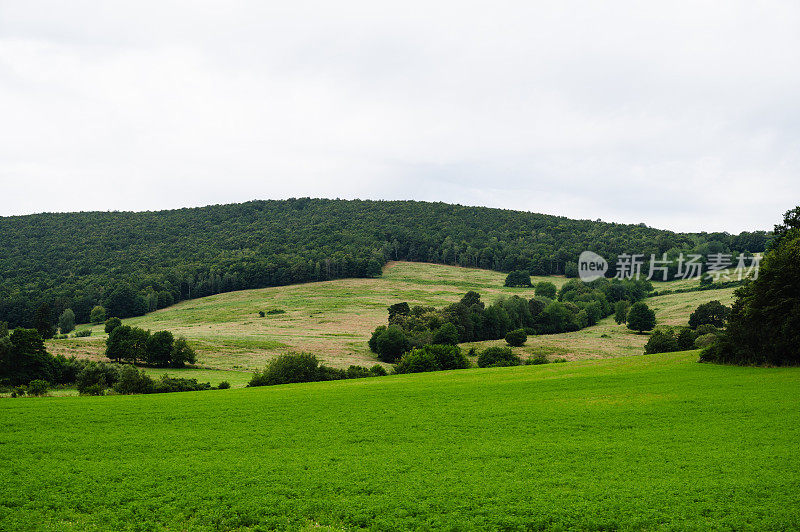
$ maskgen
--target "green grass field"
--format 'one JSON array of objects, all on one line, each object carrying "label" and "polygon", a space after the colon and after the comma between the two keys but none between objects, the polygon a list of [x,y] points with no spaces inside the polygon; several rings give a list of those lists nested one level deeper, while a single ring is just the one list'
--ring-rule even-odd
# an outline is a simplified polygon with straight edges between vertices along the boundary
[{"label": "green grass field", "polygon": [[[354,364],[369,366],[377,362],[366,346],[374,327],[386,323],[388,305],[402,301],[417,304],[441,307],[458,300],[469,290],[476,290],[487,303],[502,295],[533,297],[533,289],[503,287],[505,275],[495,271],[420,263],[397,262],[389,264],[379,279],[348,279],[227,293],[184,302],[140,317],[127,319],[125,323],[153,330],[167,329],[188,338],[197,351],[199,365],[208,369],[248,371],[261,368],[272,355],[289,351],[303,351],[312,353],[333,367],[345,367]],[[577,332],[531,338],[525,348],[517,350],[522,355],[541,353],[573,359],[604,358],[642,353],[647,337],[635,334],[607,319],[596,326]],[[667,295],[646,300],[656,311],[659,324],[685,324],[691,311],[699,304],[716,298],[730,305],[734,288]],[[47,346],[51,353],[103,359],[105,336],[101,326],[94,326],[90,337],[48,341]],[[281,309],[286,313],[258,317],[258,310]],[[567,280],[561,277],[535,278],[531,281],[548,280],[560,286]],[[671,286],[687,288],[689,281],[680,281],[673,285],[661,284],[660,289]]]},{"label": "green grass field", "polygon": [[0,400],[0,464],[5,482],[0,498],[0,530],[264,530],[268,529],[391,530],[536,530],[540,529],[783,530],[800,528],[800,369],[728,367],[696,363],[696,352],[508,368],[480,369],[248,389],[155,395]]}]

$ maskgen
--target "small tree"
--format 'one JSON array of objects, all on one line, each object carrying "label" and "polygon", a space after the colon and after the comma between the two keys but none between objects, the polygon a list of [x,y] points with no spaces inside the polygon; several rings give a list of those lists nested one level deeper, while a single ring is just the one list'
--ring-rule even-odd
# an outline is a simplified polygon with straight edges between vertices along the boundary
[{"label": "small tree", "polygon": [[505,340],[507,344],[513,347],[519,347],[525,344],[527,340],[527,332],[523,329],[517,329],[506,333]]},{"label": "small tree", "polygon": [[157,331],[148,338],[146,346],[146,360],[148,364],[160,367],[165,367],[169,365],[172,357],[174,338],[170,331]]},{"label": "small tree", "polygon": [[627,327],[631,330],[637,331],[641,334],[642,332],[652,330],[655,326],[656,321],[654,312],[645,303],[640,301],[632,305],[629,310],[627,316]]},{"label": "small tree", "polygon": [[91,310],[90,315],[90,324],[98,324],[103,323],[106,319],[106,311],[103,306],[97,305]]},{"label": "small tree", "polygon": [[107,334],[109,334],[117,327],[122,325],[120,318],[115,317],[111,317],[106,320],[104,325],[104,329]]},{"label": "small tree", "polygon": [[520,365],[521,362],[519,357],[513,354],[512,350],[507,347],[489,347],[479,354],[477,362],[480,368],[514,366]]},{"label": "small tree", "polygon": [[504,286],[509,287],[530,287],[532,286],[529,272],[525,270],[515,270],[508,274],[505,281]]},{"label": "small tree", "polygon": [[458,332],[454,324],[447,322],[434,332],[432,338],[432,344],[454,345],[458,345]]},{"label": "small tree", "polygon": [[39,397],[43,396],[47,394],[49,387],[49,383],[46,381],[41,379],[37,379],[30,382],[27,387],[27,393],[31,396]]},{"label": "small tree", "polygon": [[67,334],[74,330],[75,326],[75,315],[72,309],[67,308],[63,311],[59,317],[58,324],[61,334]]},{"label": "small tree", "polygon": [[190,347],[186,338],[182,336],[175,339],[172,350],[171,359],[171,366],[178,368],[184,367],[186,363],[193,364],[196,362],[196,352]]},{"label": "small tree", "polygon": [[376,346],[380,361],[393,363],[404,353],[410,349],[410,343],[404,331],[399,326],[391,325],[376,338]]},{"label": "small tree", "polygon": [[656,330],[650,337],[645,346],[645,354],[652,354],[678,351],[679,349],[676,339],[672,331],[664,332],[660,330]]},{"label": "small tree", "polygon": [[615,310],[614,319],[617,324],[622,324],[626,323],[628,311],[630,307],[629,301],[625,300],[619,300],[615,305]]},{"label": "small tree", "polygon": [[689,321],[689,325],[693,330],[702,325],[711,325],[720,328],[724,326],[731,312],[730,308],[721,304],[719,300],[714,300],[707,303],[699,305],[695,311],[690,316]]},{"label": "small tree", "polygon": [[536,284],[535,291],[535,296],[540,297],[545,297],[549,299],[555,299],[557,293],[557,289],[554,283],[545,281],[541,281]]},{"label": "small tree", "polygon": [[123,366],[119,372],[119,379],[114,386],[114,390],[120,394],[141,394],[152,393],[154,389],[154,381],[144,371],[132,366]]}]

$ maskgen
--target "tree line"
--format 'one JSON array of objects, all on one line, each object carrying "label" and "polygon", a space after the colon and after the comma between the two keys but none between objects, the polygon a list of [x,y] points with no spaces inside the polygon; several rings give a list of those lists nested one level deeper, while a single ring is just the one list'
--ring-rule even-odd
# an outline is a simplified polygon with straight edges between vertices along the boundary
[{"label": "tree line", "polygon": [[612,261],[622,252],[665,253],[754,252],[764,250],[769,233],[677,233],[636,225],[626,225],[498,209],[411,201],[353,201],[300,198],[152,212],[108,212],[52,213],[0,218],[0,321],[7,321],[11,327],[33,327],[36,320],[55,326],[65,310],[71,309],[76,323],[87,323],[94,308],[102,305],[109,316],[127,317],[140,315],[184,300],[229,291],[349,277],[379,276],[383,265],[390,260],[421,261],[507,271],[524,270],[536,275],[575,274],[577,256],[588,248]]}]

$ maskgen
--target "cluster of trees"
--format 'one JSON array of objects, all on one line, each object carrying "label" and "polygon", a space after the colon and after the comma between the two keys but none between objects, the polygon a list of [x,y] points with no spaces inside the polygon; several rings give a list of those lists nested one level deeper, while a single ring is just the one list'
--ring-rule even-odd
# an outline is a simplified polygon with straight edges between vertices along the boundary
[{"label": "cluster of trees", "polygon": [[110,318],[106,323],[106,331],[109,335],[106,341],[106,357],[117,362],[143,363],[158,367],[170,367],[180,368],[196,362],[196,354],[183,336],[176,339],[170,331],[158,331],[154,333],[137,327],[122,325],[118,318]]},{"label": "cluster of trees", "polygon": [[370,368],[352,365],[346,370],[329,367],[321,363],[314,355],[306,353],[288,353],[277,356],[270,361],[261,372],[255,372],[248,384],[249,387],[308,382],[312,382],[383,376],[387,374],[386,370],[378,363]]},{"label": "cluster of trees", "polygon": [[[111,212],[55,213],[0,218],[0,321],[8,321],[12,327],[32,327],[48,338],[46,326],[54,327],[65,309],[72,309],[77,323],[103,322],[91,313],[101,305],[109,316],[132,317],[184,300],[234,290],[340,278],[377,276],[387,260],[423,261],[507,271],[524,270],[534,275],[577,274],[576,257],[588,248],[608,259],[613,270],[615,256],[624,252],[676,256],[678,252],[755,252],[763,250],[770,236],[764,232],[730,235],[726,233],[679,234],[638,225],[615,224],[506,210],[409,201],[352,201],[303,198],[278,201],[263,201],[156,212]],[[62,234],[71,235],[68,247]]]},{"label": "cluster of trees", "polygon": [[[369,347],[384,362],[394,363],[406,352],[429,345],[454,345],[463,342],[504,339],[513,347],[524,344],[528,334],[551,334],[577,330],[594,324],[604,317],[613,314],[617,301],[638,302],[652,289],[651,282],[644,280],[599,279],[589,283],[571,279],[559,290],[550,282],[538,283],[535,290],[535,297],[528,299],[518,296],[502,297],[489,306],[485,305],[477,292],[470,291],[458,302],[438,310],[432,307],[412,306],[405,302],[395,304],[388,308],[388,325],[376,328],[369,341]],[[634,315],[633,324],[639,325]]]},{"label": "cluster of trees", "polygon": [[701,356],[701,361],[738,364],[779,365],[800,365],[800,206],[785,213],[783,223],[775,227],[775,236],[762,262],[758,278],[747,283],[736,291],[736,299],[728,316],[727,326],[717,342],[705,349]]}]

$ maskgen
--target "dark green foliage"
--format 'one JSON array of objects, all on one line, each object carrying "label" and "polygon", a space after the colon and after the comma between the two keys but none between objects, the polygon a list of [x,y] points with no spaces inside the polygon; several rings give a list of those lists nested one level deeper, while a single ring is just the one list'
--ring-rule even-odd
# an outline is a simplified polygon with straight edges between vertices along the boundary
[{"label": "dark green foliage", "polygon": [[285,314],[286,312],[285,310],[281,309],[271,309],[266,312],[267,315],[276,315]]},{"label": "dark green foliage", "polygon": [[667,331],[657,330],[652,334],[651,334],[645,346],[645,353],[650,354],[672,352],[678,351],[679,347],[678,343],[672,330]]},{"label": "dark green foliage", "polygon": [[535,296],[540,297],[545,297],[549,299],[556,299],[557,289],[554,283],[546,281],[541,281],[536,284],[535,291]]},{"label": "dark green foliage", "polygon": [[432,340],[432,344],[438,344],[457,345],[459,340],[458,336],[458,332],[455,325],[449,322],[443,325],[433,333]]},{"label": "dark green foliage", "polygon": [[265,311],[258,311],[258,313],[259,317],[264,318],[266,315]]},{"label": "dark green foliage", "polygon": [[0,382],[4,381],[13,384],[24,384],[36,379],[52,381],[52,357],[46,352],[43,340],[38,331],[31,329],[16,328],[9,336],[0,339]]},{"label": "dark green foliage", "polygon": [[[359,366],[351,366],[346,370],[331,368],[320,363],[315,356],[305,353],[289,353],[273,358],[261,372],[255,372],[248,385],[249,387],[305,382],[312,382],[343,379],[362,378],[380,375],[381,373],[374,368],[370,369]],[[382,375],[386,374],[382,367]]]},{"label": "dark green foliage", "polygon": [[8,323],[3,321],[0,321],[0,339],[7,337],[9,333]]},{"label": "dark green foliage", "polygon": [[640,301],[641,302],[634,303],[629,309],[627,317],[627,325],[628,329],[636,331],[640,333],[651,330],[655,327],[656,320],[654,311],[649,308],[645,303]]},{"label": "dark green foliage", "polygon": [[122,325],[120,318],[115,317],[111,317],[105,321],[104,328],[105,333],[109,334],[117,327]]},{"label": "dark green foliage", "polygon": [[689,328],[682,327],[676,336],[677,345],[679,350],[688,350],[694,348],[694,343],[697,337],[697,335],[694,331]]},{"label": "dark green foliage", "polygon": [[374,364],[370,369],[370,374],[373,376],[386,376],[387,372],[385,368],[378,364]]},{"label": "dark green foliage", "polygon": [[160,380],[154,381],[153,393],[167,393],[191,391],[197,391],[210,390],[211,386],[210,383],[200,383],[195,379],[169,377],[168,375],[163,375]]},{"label": "dark green foliage", "polygon": [[149,336],[146,343],[146,352],[145,359],[148,364],[159,367],[165,367],[169,365],[173,357],[173,345],[174,339],[172,333],[168,331],[158,331]]},{"label": "dark green foliage", "polygon": [[144,394],[153,392],[155,385],[153,379],[148,376],[145,372],[131,365],[127,365],[120,368],[117,382],[113,385],[114,391],[120,394]]},{"label": "dark green foliage", "polygon": [[622,324],[626,323],[627,319],[627,314],[630,307],[630,302],[626,300],[620,300],[615,303],[614,321],[618,324]]},{"label": "dark green foliage", "polygon": [[547,305],[540,314],[537,320],[537,331],[541,334],[550,334],[578,330],[578,325],[575,318],[575,314],[561,302],[554,301]]},{"label": "dark green foliage", "polygon": [[84,330],[76,331],[73,336],[77,338],[78,337],[87,337],[91,336],[92,333],[91,329],[82,329]]},{"label": "dark green foliage", "polygon": [[414,349],[402,357],[395,368],[395,373],[413,373],[459,369],[464,369],[469,367],[469,362],[458,347],[453,345],[440,345],[429,345],[419,348]]},{"label": "dark green foliage", "polygon": [[174,342],[171,355],[170,364],[172,367],[181,368],[188,364],[194,364],[196,361],[196,353],[190,346],[186,338],[180,335]]},{"label": "dark green foliage", "polygon": [[718,328],[724,327],[725,323],[729,316],[731,311],[729,307],[723,305],[717,300],[712,301],[699,305],[695,311],[689,316],[689,326],[694,329],[702,325],[711,325]]},{"label": "dark green foliage", "polygon": [[372,376],[370,369],[362,366],[350,365],[346,371],[346,378],[350,379],[357,378],[365,378]]},{"label": "dark green foliage", "polygon": [[389,317],[390,322],[397,316],[407,316],[411,311],[411,310],[407,302],[401,302],[403,303],[392,304],[388,309]]},{"label": "dark green foliage", "polygon": [[695,339],[694,346],[696,348],[703,349],[710,346],[718,341],[718,335],[714,333],[709,333],[700,335]]},{"label": "dark green foliage", "polygon": [[[525,360],[524,365],[539,365],[551,363],[547,356],[542,354],[539,354],[535,356]],[[566,360],[558,359],[563,362]]]},{"label": "dark green foliage", "polygon": [[701,356],[702,361],[738,364],[778,365],[800,365],[800,206],[786,213],[782,224],[775,227],[776,237],[763,259],[758,278],[736,291],[736,299],[732,307],[725,332],[720,335],[719,341],[704,350]]},{"label": "dark green foliage", "polygon": [[106,341],[106,356],[111,359],[117,361],[124,361],[134,363],[147,360],[147,344],[149,337],[149,332],[137,327],[133,327],[124,325],[113,328]]},{"label": "dark green foliage", "polygon": [[50,305],[46,303],[42,303],[37,310],[34,316],[33,323],[33,328],[37,330],[40,336],[44,339],[49,339],[53,337],[56,331],[52,318],[52,313]]},{"label": "dark green foliage", "polygon": [[222,381],[218,384],[217,388],[221,390],[224,389],[229,389],[230,387],[230,383],[227,381]]},{"label": "dark green foliage", "polygon": [[104,307],[100,305],[95,305],[92,309],[90,313],[89,322],[92,324],[96,324],[103,323],[106,319],[106,311]]},{"label": "dark green foliage", "polygon": [[59,317],[58,322],[58,327],[62,335],[63,334],[67,334],[73,331],[75,327],[75,315],[72,309],[67,308],[63,311]]},{"label": "dark green foliage", "polygon": [[88,362],[76,376],[76,383],[78,391],[82,395],[102,395],[106,389],[114,385],[117,381],[119,377],[118,370],[113,366],[104,364],[100,362]]},{"label": "dark green foliage", "polygon": [[30,382],[27,386],[27,391],[28,395],[36,397],[40,397],[46,395],[50,386],[50,384],[45,380],[39,379],[35,379]]},{"label": "dark green foliage", "polygon": [[710,288],[714,283],[713,279],[710,275],[706,274],[705,274],[701,276],[699,283],[701,287],[703,287]]},{"label": "dark green foliage", "polygon": [[391,325],[377,336],[375,343],[378,356],[381,361],[392,363],[396,361],[401,355],[410,349],[411,345],[405,333],[402,328],[396,325]]},{"label": "dark green foliage", "polygon": [[368,346],[373,353],[378,353],[377,340],[387,329],[387,326],[378,326],[372,334],[368,342]]},{"label": "dark green foliage", "polygon": [[515,270],[510,272],[507,276],[505,280],[504,286],[509,287],[530,287],[532,286],[530,277],[530,273],[526,270]]},{"label": "dark green foliage", "polygon": [[527,340],[527,335],[524,329],[517,329],[506,333],[505,340],[507,344],[513,347],[519,347],[525,344]]},{"label": "dark green foliage", "polygon": [[510,348],[506,347],[489,347],[481,352],[478,356],[477,364],[479,368],[494,367],[499,367],[514,366],[521,365],[520,357],[514,354]]}]

